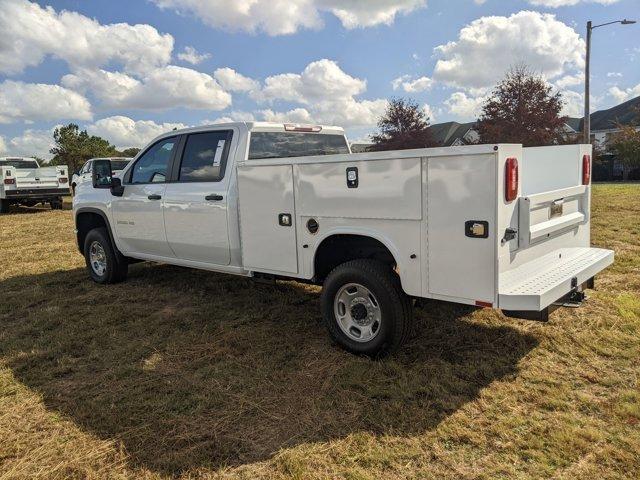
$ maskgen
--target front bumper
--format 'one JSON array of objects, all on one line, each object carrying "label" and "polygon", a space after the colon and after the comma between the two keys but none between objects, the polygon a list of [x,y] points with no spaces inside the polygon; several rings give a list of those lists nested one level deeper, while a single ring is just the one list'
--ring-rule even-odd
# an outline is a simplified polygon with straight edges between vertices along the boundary
[{"label": "front bumper", "polygon": [[609,250],[594,248],[563,248],[550,253],[507,272],[502,273],[500,277],[499,300],[499,308],[509,311],[526,311],[541,312],[572,292],[580,289],[582,285],[590,281],[598,273],[613,263],[614,259],[614,252]]},{"label": "front bumper", "polygon": [[32,200],[52,200],[61,196],[70,195],[70,189],[68,188],[45,188],[39,189],[35,188],[31,189],[27,189],[5,190],[5,199],[10,200],[19,201],[23,199]]}]

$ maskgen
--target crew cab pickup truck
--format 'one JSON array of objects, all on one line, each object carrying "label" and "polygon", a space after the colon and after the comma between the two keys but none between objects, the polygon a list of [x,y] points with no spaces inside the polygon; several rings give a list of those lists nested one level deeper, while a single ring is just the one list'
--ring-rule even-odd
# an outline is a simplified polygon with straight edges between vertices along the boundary
[{"label": "crew cab pickup truck", "polygon": [[0,157],[0,213],[7,213],[10,205],[16,205],[33,206],[39,203],[49,203],[52,209],[62,209],[62,197],[69,194],[68,167],[62,166],[40,167],[36,159],[21,157]]},{"label": "crew cab pickup truck", "polygon": [[511,144],[481,145],[351,154],[343,131],[336,127],[259,123],[231,123],[170,132],[153,140],[116,178],[109,161],[93,161],[92,182],[79,186],[73,201],[78,245],[93,281],[104,284],[124,280],[131,261],[153,261],[250,277],[292,279],[322,285],[321,306],[326,328],[337,343],[353,353],[377,356],[397,349],[411,333],[413,299],[434,299],[503,310],[508,316],[545,320],[555,306],[579,303],[595,275],[613,262],[613,251],[590,247],[591,145],[578,145],[529,148]]}]

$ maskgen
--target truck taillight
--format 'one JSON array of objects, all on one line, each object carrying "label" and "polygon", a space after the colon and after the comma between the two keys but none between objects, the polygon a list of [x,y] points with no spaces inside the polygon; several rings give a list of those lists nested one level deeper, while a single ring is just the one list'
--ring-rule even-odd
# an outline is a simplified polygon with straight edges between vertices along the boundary
[{"label": "truck taillight", "polygon": [[582,167],[582,184],[585,185],[589,185],[591,181],[591,156],[589,155],[585,155],[583,156]]},{"label": "truck taillight", "polygon": [[16,182],[15,178],[5,178],[4,180],[4,184],[7,185],[14,185]]},{"label": "truck taillight", "polygon": [[508,158],[506,162],[505,173],[505,201],[510,202],[516,199],[518,195],[519,181],[518,162],[516,158]]},{"label": "truck taillight", "polygon": [[66,184],[68,182],[68,178],[66,177],[60,177],[58,180],[58,182],[62,184]]}]

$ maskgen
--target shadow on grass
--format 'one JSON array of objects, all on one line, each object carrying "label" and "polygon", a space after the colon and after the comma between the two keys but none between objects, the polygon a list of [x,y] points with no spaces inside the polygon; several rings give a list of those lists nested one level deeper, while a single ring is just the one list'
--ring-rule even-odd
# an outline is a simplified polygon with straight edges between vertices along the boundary
[{"label": "shadow on grass", "polygon": [[163,473],[177,473],[192,468],[229,466],[270,458],[276,451],[305,442],[325,441],[364,431],[375,434],[412,435],[426,432],[479,394],[491,382],[517,375],[519,360],[537,345],[535,339],[508,327],[483,326],[467,318],[469,308],[431,302],[426,310],[417,310],[417,335],[401,352],[380,362],[349,355],[332,346],[320,322],[318,290],[291,282],[274,287],[259,285],[245,279],[158,265],[139,264],[132,267],[127,283],[103,287],[91,283],[82,269],[9,279],[0,283],[4,299],[0,304],[0,355],[21,382],[41,393],[48,408],[60,412],[98,437],[121,440],[134,463]]}]

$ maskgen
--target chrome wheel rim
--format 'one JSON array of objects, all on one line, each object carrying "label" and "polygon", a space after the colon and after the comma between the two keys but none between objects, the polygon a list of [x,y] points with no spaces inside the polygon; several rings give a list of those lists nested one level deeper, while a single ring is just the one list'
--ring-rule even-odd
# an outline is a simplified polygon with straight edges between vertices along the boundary
[{"label": "chrome wheel rim", "polygon": [[97,241],[91,242],[89,253],[89,259],[91,267],[94,273],[99,276],[103,276],[105,274],[107,267],[107,261],[105,252],[103,246]]},{"label": "chrome wheel rim", "polygon": [[348,338],[359,343],[365,343],[374,339],[379,334],[381,323],[381,312],[379,303],[371,291],[367,288],[360,284],[354,283],[349,283],[340,288],[335,297],[334,304],[334,314],[339,327]]}]

